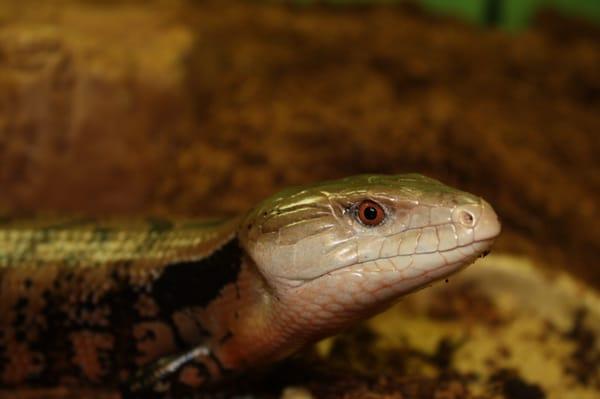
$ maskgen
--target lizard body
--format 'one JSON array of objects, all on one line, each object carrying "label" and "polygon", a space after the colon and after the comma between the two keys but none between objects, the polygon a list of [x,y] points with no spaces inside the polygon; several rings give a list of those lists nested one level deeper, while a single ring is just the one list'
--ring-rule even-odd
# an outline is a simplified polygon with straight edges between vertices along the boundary
[{"label": "lizard body", "polygon": [[309,343],[336,332],[383,309],[402,296],[461,269],[487,250],[501,229],[492,207],[481,199],[419,175],[362,175],[307,187],[288,189],[266,200],[242,217],[219,221],[149,221],[127,224],[87,220],[46,223],[35,221],[3,221],[0,225],[0,385],[9,386],[83,383],[102,386],[122,385],[126,396],[133,397],[151,392],[168,398],[193,391],[254,367],[277,361]]}]

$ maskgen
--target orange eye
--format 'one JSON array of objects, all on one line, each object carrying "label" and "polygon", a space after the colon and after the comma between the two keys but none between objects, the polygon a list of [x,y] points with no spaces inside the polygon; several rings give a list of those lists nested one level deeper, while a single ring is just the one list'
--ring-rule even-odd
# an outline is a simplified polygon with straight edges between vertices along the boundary
[{"label": "orange eye", "polygon": [[368,226],[375,226],[380,224],[383,220],[385,216],[384,209],[378,204],[372,201],[368,200],[364,200],[358,207],[357,211],[360,222]]}]

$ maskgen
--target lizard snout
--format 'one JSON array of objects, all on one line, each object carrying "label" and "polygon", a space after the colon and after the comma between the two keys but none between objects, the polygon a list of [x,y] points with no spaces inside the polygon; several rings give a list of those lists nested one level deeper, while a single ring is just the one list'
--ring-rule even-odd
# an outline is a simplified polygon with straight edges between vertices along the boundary
[{"label": "lizard snout", "polygon": [[482,241],[496,238],[500,234],[501,228],[501,224],[496,213],[490,204],[482,200],[476,204],[463,205],[456,208],[453,213],[453,218],[455,222],[468,229],[473,229],[475,241]]}]

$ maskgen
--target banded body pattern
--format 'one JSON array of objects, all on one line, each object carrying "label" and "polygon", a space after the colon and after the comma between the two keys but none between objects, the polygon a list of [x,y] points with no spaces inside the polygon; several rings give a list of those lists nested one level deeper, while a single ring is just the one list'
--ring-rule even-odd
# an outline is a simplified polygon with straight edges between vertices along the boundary
[{"label": "banded body pattern", "polygon": [[94,384],[122,382],[135,370],[159,357],[199,343],[212,333],[190,314],[192,308],[206,308],[224,286],[236,280],[242,256],[233,232],[234,221],[196,222],[192,221],[178,222],[151,220],[127,223],[80,220],[45,223],[31,221],[5,222],[0,225],[0,385],[15,385],[27,382],[35,384],[54,384],[58,382],[83,381]]}]

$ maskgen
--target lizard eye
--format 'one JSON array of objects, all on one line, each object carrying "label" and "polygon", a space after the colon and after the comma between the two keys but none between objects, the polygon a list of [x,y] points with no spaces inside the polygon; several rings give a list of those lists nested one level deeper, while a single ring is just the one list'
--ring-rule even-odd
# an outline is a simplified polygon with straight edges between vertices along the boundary
[{"label": "lizard eye", "polygon": [[373,201],[369,200],[363,200],[359,205],[357,211],[357,216],[360,222],[365,225],[370,226],[375,226],[381,224],[385,216],[385,212],[383,208],[378,204]]}]

